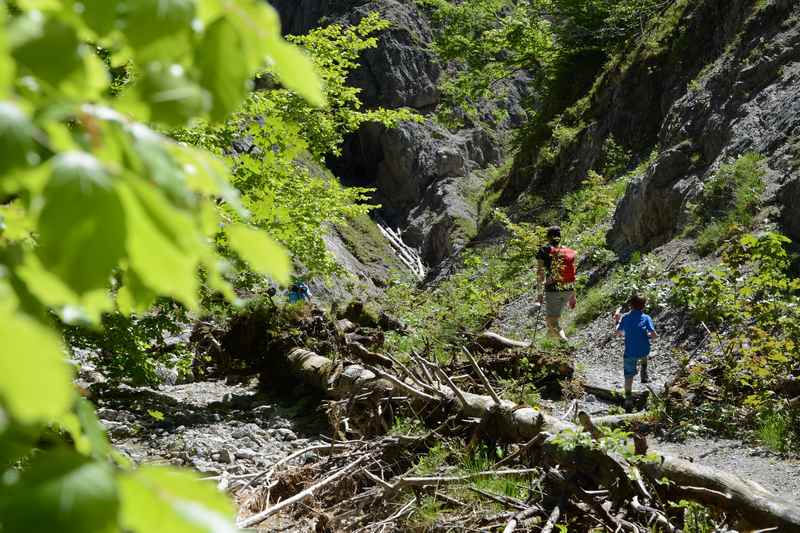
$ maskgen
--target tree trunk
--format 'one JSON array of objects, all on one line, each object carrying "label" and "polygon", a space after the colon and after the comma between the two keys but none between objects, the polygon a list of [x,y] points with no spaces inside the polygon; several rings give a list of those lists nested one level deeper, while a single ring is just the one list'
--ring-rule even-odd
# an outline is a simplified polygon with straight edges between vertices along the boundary
[{"label": "tree trunk", "polygon": [[[505,399],[498,404],[491,397],[458,390],[455,386],[435,382],[428,385],[437,393],[457,405],[462,416],[479,418],[484,421],[483,430],[498,439],[510,442],[526,442],[542,432],[551,434],[542,447],[545,461],[571,466],[583,475],[591,477],[610,489],[614,487],[620,497],[630,497],[642,491],[626,474],[625,461],[594,447],[576,446],[572,448],[559,446],[556,439],[565,431],[576,433],[582,431],[579,427],[529,407],[521,407]],[[740,517],[748,523],[762,528],[777,527],[783,532],[800,532],[800,511],[797,506],[770,493],[758,485],[744,480],[732,474],[682,460],[651,449],[652,462],[643,462],[638,465],[640,470],[654,482],[668,479],[671,483],[660,486],[665,495],[672,499],[688,499],[701,502]],[[303,349],[293,349],[287,356],[292,371],[299,380],[335,399],[351,398],[358,393],[368,392],[404,396],[416,389],[411,380],[406,380],[402,388],[397,382],[401,378],[380,378],[373,372],[357,365],[336,368],[329,359]],[[417,396],[420,402],[431,403],[435,397],[424,393]]]}]

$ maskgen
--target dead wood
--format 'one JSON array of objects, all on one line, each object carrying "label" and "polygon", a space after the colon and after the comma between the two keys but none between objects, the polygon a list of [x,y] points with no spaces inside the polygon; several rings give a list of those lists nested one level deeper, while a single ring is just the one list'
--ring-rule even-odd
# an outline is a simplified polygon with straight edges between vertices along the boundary
[{"label": "dead wood", "polygon": [[[442,396],[454,401],[457,395],[460,417],[484,419],[483,429],[499,440],[509,442],[526,442],[545,431],[551,435],[541,446],[542,463],[570,469],[579,476],[611,490],[616,500],[639,496],[645,501],[649,495],[640,483],[633,483],[629,476],[631,465],[613,453],[590,446],[563,447],[556,441],[560,433],[580,431],[576,426],[530,407],[520,407],[504,399],[499,404],[491,397],[459,390],[451,381],[450,388],[433,382],[428,385],[439,390]],[[640,463],[639,468],[658,489],[661,496],[671,500],[690,499],[711,506],[758,526],[779,527],[781,531],[800,531],[800,511],[792,504],[758,486],[729,473],[691,463],[651,450],[650,454],[657,461]],[[439,400],[415,388],[410,380],[389,379],[357,365],[345,367],[331,379],[334,367],[330,361],[311,352],[295,349],[290,352],[288,358],[297,377],[307,384],[315,386],[335,398],[349,398],[359,391],[390,396],[412,389],[421,400],[431,402]],[[405,478],[404,484],[425,484],[438,481],[424,478]],[[671,482],[665,485],[656,483],[665,478]],[[450,380],[443,371],[439,377]]]},{"label": "dead wood", "polygon": [[[584,391],[606,401],[617,404],[622,405],[625,399],[624,390],[620,389],[610,389],[606,387],[584,383],[583,386]],[[632,394],[633,401],[638,404],[644,404],[648,398],[649,391],[633,391]]]},{"label": "dead wood", "polygon": [[369,459],[369,455],[363,455],[343,468],[319,482],[261,512],[251,516],[237,523],[237,527],[242,528],[249,528],[262,522],[272,515],[278,512],[284,508],[294,504],[312,495],[317,490],[343,477],[355,468],[355,467]]},{"label": "dead wood", "polygon": [[379,365],[390,369],[393,365],[392,360],[385,356],[367,349],[364,345],[356,341],[354,341],[347,344],[351,355],[352,355],[367,365]]},{"label": "dead wood", "polygon": [[542,528],[541,533],[552,533],[553,530],[561,514],[560,509],[557,505],[553,509],[544,527]]},{"label": "dead wood", "polygon": [[485,349],[492,350],[499,350],[524,348],[528,348],[532,345],[528,342],[510,339],[490,331],[485,331],[479,335],[475,340],[478,345]]},{"label": "dead wood", "polygon": [[508,523],[504,529],[502,533],[513,533],[516,529],[519,524],[525,520],[532,517],[541,512],[541,509],[537,507],[531,507],[516,514]]},{"label": "dead wood", "polygon": [[617,428],[629,425],[636,422],[641,422],[647,420],[650,416],[649,412],[643,411],[644,412],[616,415],[611,415],[599,417],[595,417],[591,419],[593,424],[596,426],[605,426],[611,428]]},{"label": "dead wood", "polygon": [[670,479],[669,485],[658,485],[665,496],[673,500],[690,499],[714,507],[726,510],[745,519],[749,524],[761,527],[778,527],[780,531],[793,532],[800,532],[800,510],[797,506],[783,500],[755,483],[744,480],[733,474],[725,472],[670,456],[661,454],[657,462],[645,462],[640,465],[641,470],[653,480]]}]

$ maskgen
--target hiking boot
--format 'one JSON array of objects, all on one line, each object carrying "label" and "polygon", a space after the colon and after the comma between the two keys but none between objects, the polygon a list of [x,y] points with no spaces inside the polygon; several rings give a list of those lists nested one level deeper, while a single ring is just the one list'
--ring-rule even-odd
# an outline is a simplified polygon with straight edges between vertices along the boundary
[{"label": "hiking boot", "polygon": [[632,413],[633,411],[634,406],[633,405],[633,401],[632,397],[626,397],[624,401],[624,409],[626,413]]}]

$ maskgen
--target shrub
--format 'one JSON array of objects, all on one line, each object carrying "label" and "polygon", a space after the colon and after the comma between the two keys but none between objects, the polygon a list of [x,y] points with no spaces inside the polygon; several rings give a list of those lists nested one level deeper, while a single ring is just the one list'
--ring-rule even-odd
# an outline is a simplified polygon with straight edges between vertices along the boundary
[{"label": "shrub", "polygon": [[753,220],[761,205],[761,197],[766,187],[763,181],[764,171],[762,164],[763,157],[755,153],[747,153],[732,162],[725,164],[707,181],[697,203],[691,208],[689,232],[696,235],[695,249],[704,256],[711,253],[724,242],[744,232],[752,226]]}]

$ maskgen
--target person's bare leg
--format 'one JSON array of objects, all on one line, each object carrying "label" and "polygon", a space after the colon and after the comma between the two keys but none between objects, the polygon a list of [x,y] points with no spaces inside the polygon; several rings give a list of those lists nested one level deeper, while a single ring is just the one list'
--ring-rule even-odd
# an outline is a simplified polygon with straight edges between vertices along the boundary
[{"label": "person's bare leg", "polygon": [[649,383],[648,368],[648,358],[646,357],[641,359],[640,363],[641,367],[640,375],[641,383]]},{"label": "person's bare leg", "polygon": [[560,326],[560,317],[546,317],[546,319],[548,330],[548,335],[550,338],[564,340],[562,341],[567,341],[566,335],[564,331]]},{"label": "person's bare leg", "polygon": [[546,321],[548,332],[548,337],[556,339],[559,338],[559,317],[555,317],[547,316]]},{"label": "person's bare leg", "polygon": [[626,412],[632,412],[632,387],[634,376],[626,376],[624,385],[625,395],[624,407]]}]

